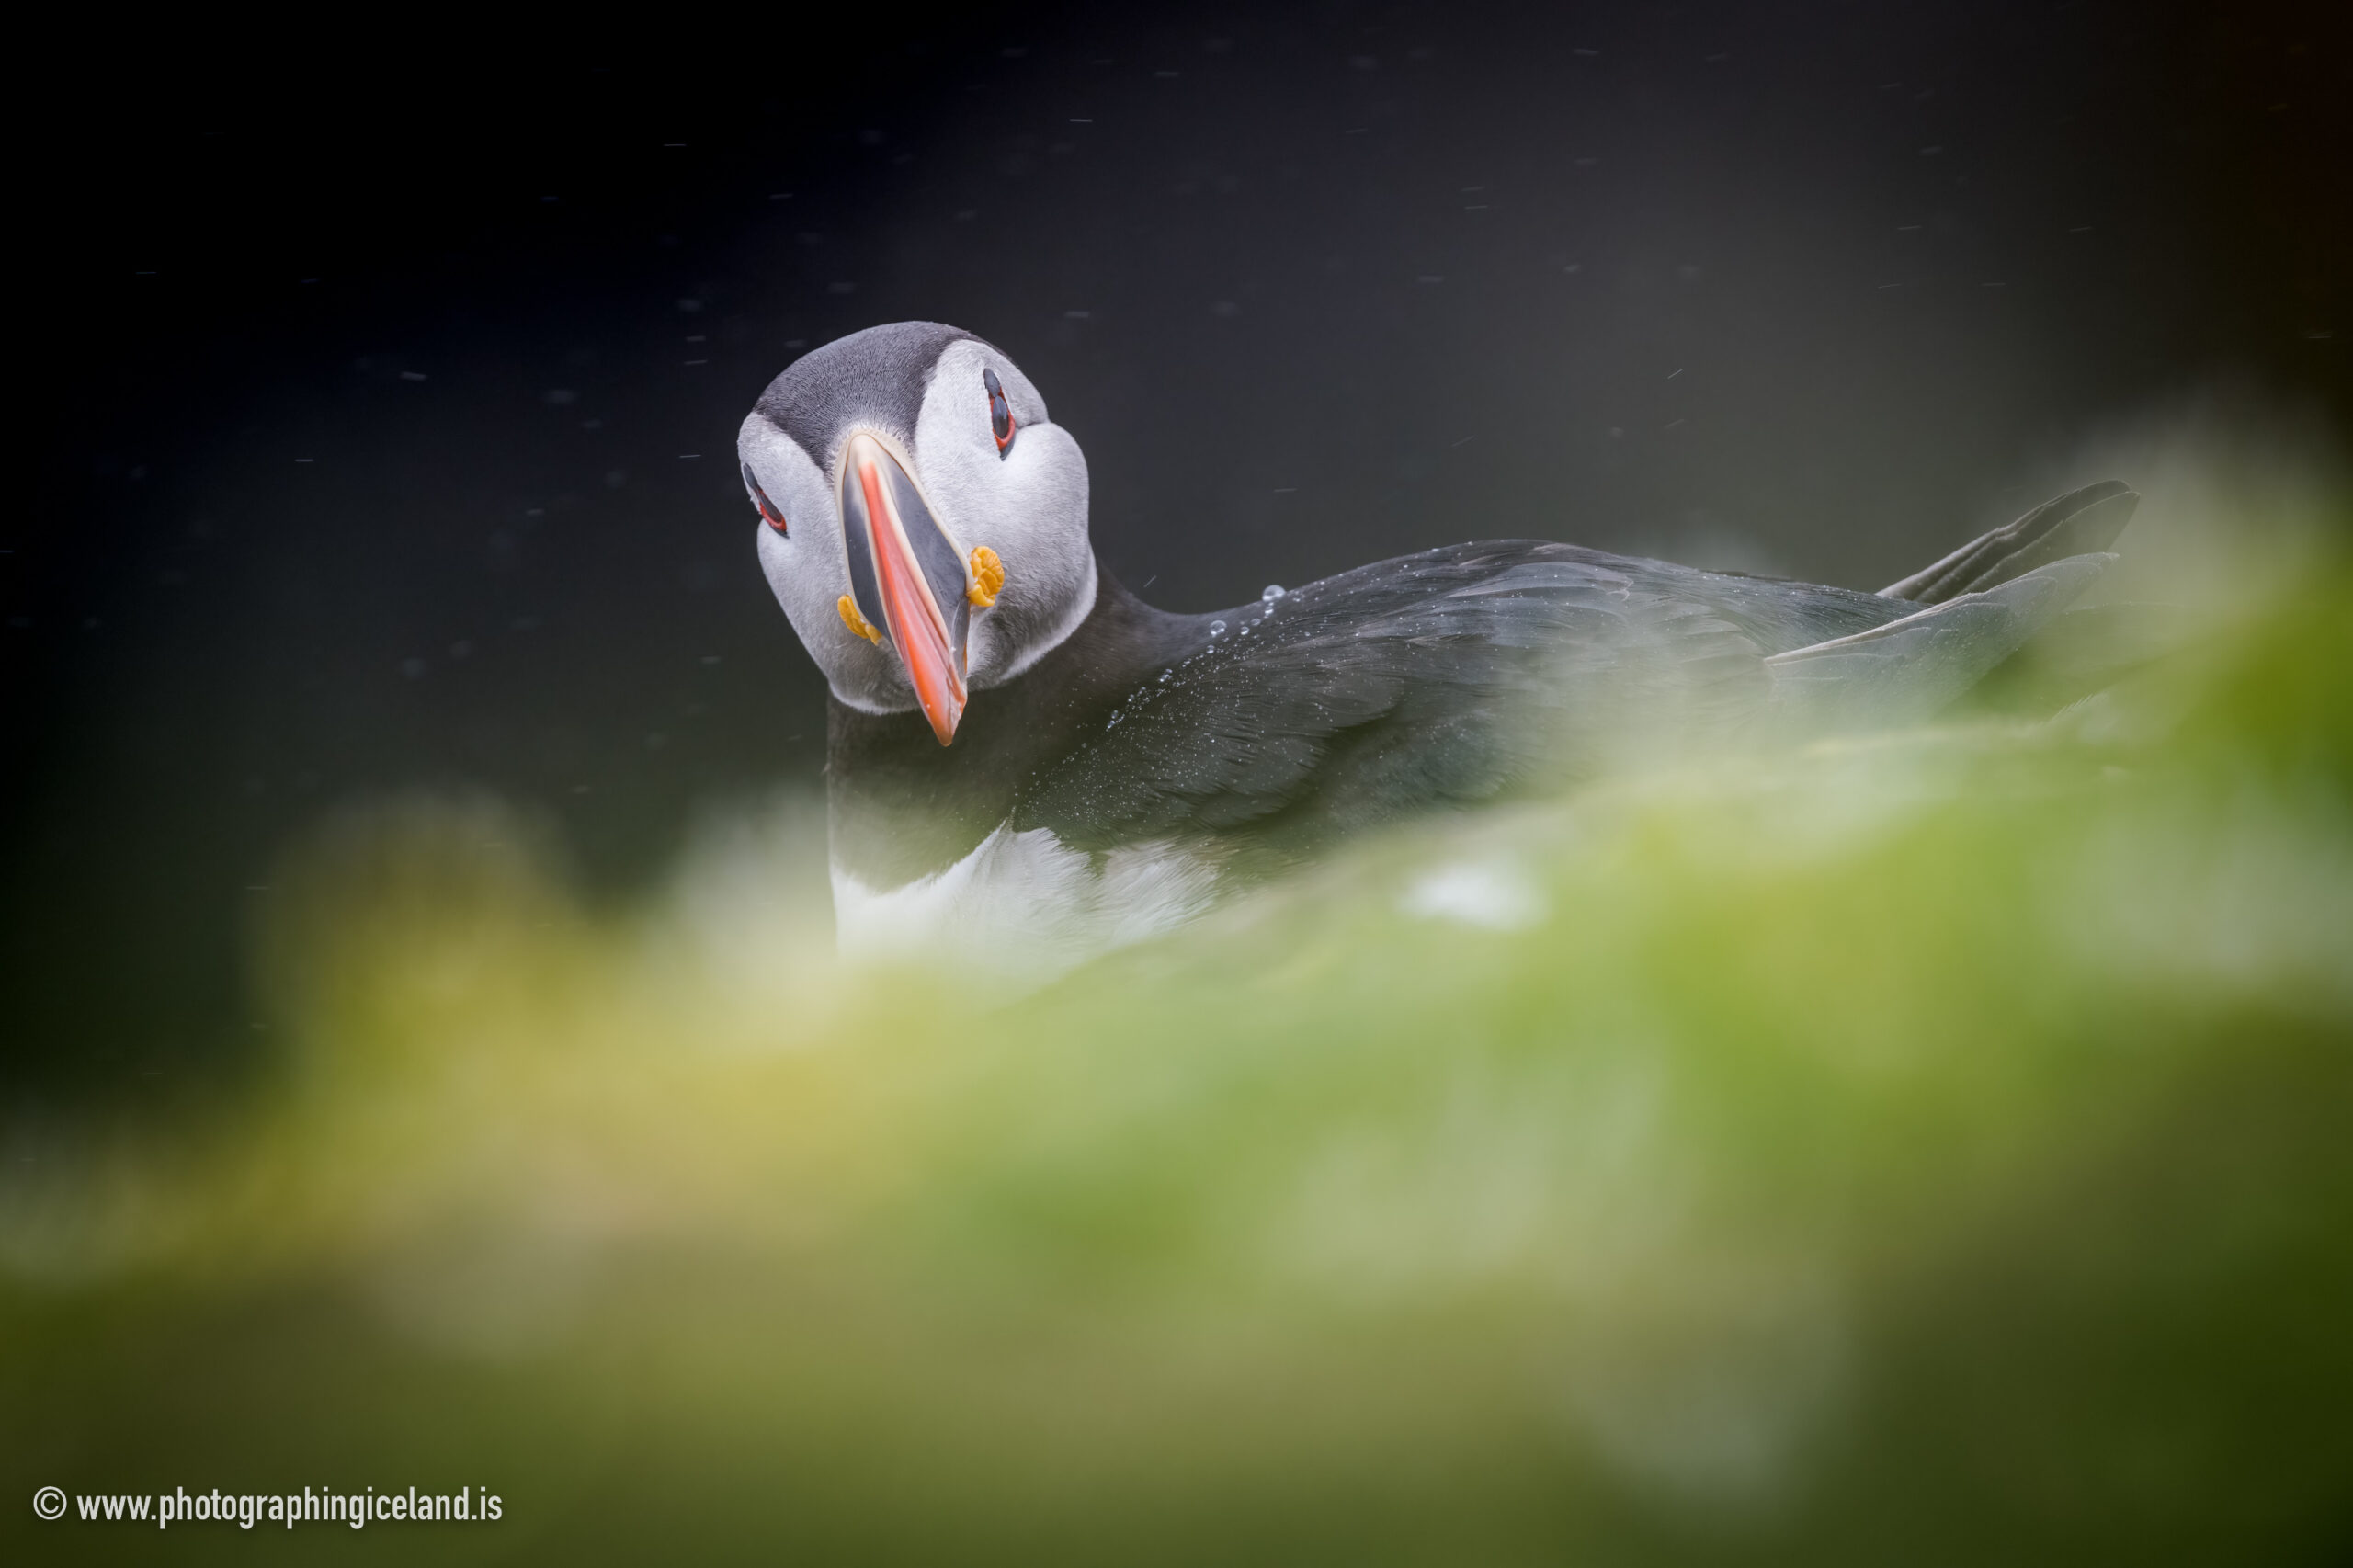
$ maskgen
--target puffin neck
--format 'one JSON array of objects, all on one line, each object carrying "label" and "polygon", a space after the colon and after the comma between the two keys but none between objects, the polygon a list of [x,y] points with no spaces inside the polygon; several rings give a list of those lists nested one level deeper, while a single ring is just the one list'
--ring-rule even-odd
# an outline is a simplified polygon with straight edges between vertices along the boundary
[{"label": "puffin neck", "polygon": [[828,778],[834,865],[870,889],[888,889],[949,868],[1011,817],[1022,789],[1041,768],[1067,754],[1128,696],[1200,643],[1200,619],[1160,611],[1139,599],[1097,562],[1093,605],[1078,624],[1017,678],[973,692],[954,745],[943,748],[910,714],[874,715],[835,698],[828,714]]},{"label": "puffin neck", "polygon": [[1106,686],[1115,696],[1142,680],[1154,669],[1179,657],[1197,641],[1197,624],[1201,619],[1161,610],[1141,599],[1093,556],[1094,589],[1091,607],[1051,643],[1019,665],[1017,678],[1038,678],[1049,684],[1076,687]]},{"label": "puffin neck", "polygon": [[1101,590],[1108,577],[1090,546],[1087,552],[1087,580],[1082,592],[1074,597],[1059,619],[1029,642],[1018,656],[1002,671],[991,674],[987,680],[986,688],[1003,687],[1022,678],[1065,644],[1094,618],[1101,603]]}]

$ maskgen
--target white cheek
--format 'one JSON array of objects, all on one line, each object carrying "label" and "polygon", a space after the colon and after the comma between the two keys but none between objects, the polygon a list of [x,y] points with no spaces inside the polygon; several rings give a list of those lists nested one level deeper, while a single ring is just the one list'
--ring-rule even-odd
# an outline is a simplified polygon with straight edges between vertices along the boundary
[{"label": "white cheek", "polygon": [[756,523],[757,557],[763,574],[794,632],[836,697],[854,707],[871,712],[897,712],[913,707],[913,693],[894,659],[848,631],[837,607],[849,586],[837,515],[822,471],[798,448],[756,415],[747,420],[739,443],[739,459],[754,468],[773,502],[781,507],[790,531],[781,534],[764,523]]},{"label": "white cheek", "polygon": [[[990,611],[976,619],[972,678],[983,687],[1015,677],[1062,642],[1093,608],[1097,583],[1086,522],[1088,487],[1084,460],[1074,440],[1057,426],[1040,426],[1022,433],[998,476],[991,524],[975,542],[990,544],[1004,561],[1007,581],[999,599],[999,610],[1015,612],[1004,619]],[[1024,627],[1022,644],[1009,643],[1011,625]]]},{"label": "white cheek", "polygon": [[763,526],[758,548],[762,570],[801,644],[824,675],[834,694],[853,708],[876,714],[906,711],[914,706],[913,693],[897,664],[889,655],[849,631],[841,618],[837,601],[848,591],[846,574],[837,555],[828,555],[820,541],[800,537],[780,537]]},{"label": "white cheek", "polygon": [[799,574],[794,571],[796,551],[788,539],[779,536],[773,528],[763,524],[758,528],[756,539],[757,552],[763,572],[780,605],[790,617],[794,612],[794,585]]},{"label": "white cheek", "polygon": [[944,356],[918,418],[915,449],[926,494],[962,553],[985,546],[1002,560],[1006,576],[995,607],[973,617],[968,677],[983,689],[1015,676],[1060,642],[1092,607],[1097,579],[1086,525],[1088,487],[1085,462],[1074,438],[1045,417],[1042,403],[1009,366],[996,365],[1013,393],[1017,426],[1010,448],[1000,454],[987,426],[981,370],[996,358],[975,346],[960,345]]},{"label": "white cheek", "polygon": [[826,653],[820,629],[811,613],[812,587],[807,571],[806,551],[797,548],[795,542],[778,536],[772,528],[762,526],[758,544],[760,564],[776,599],[806,648],[823,664]]}]

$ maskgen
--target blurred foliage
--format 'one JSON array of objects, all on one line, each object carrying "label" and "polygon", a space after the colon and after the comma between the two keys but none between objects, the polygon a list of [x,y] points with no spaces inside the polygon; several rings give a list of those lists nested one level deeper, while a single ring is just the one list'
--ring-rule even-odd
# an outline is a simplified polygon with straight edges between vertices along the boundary
[{"label": "blurred foliage", "polygon": [[[283,1069],[235,1106],[118,1131],[20,1128],[0,1200],[0,1452],[18,1491],[489,1489],[506,1500],[497,1525],[373,1525],[347,1548],[465,1561],[2322,1562],[2353,1538],[2353,576],[2314,567],[2293,594],[2043,718],[1989,699],[1937,727],[1618,781],[1563,800],[1401,833],[1012,1004],[982,1006],[951,976],[842,971],[828,956],[820,817],[790,804],[714,827],[665,898],[631,912],[582,909],[533,825],[494,801],[422,798],[352,812],[293,852],[254,942]],[[33,1522],[8,1525],[44,1561],[153,1554],[153,1527]],[[334,1528],[185,1526],[167,1539],[186,1555],[317,1555]]]}]

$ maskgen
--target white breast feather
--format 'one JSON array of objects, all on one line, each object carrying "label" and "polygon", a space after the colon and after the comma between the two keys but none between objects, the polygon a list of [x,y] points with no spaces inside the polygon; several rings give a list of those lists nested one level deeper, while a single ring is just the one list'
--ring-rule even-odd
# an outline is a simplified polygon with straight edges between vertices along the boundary
[{"label": "white breast feather", "polygon": [[1097,858],[1067,846],[1045,827],[1017,833],[1002,824],[962,859],[948,869],[898,888],[878,892],[836,865],[832,871],[837,943],[844,958],[856,961],[950,964],[982,970],[1021,986],[1041,983],[1094,957],[1168,931],[1203,913],[1213,897],[1218,874],[1212,862],[1163,842],[1123,846]]}]

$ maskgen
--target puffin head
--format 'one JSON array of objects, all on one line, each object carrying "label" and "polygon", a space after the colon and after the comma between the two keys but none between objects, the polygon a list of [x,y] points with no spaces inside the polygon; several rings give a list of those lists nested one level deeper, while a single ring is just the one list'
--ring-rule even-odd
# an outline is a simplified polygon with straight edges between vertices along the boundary
[{"label": "puffin head", "polygon": [[871,714],[921,710],[942,745],[951,744],[970,693],[1014,679],[1071,634],[1093,608],[1098,579],[1087,530],[1088,479],[1078,443],[1051,421],[1039,392],[1003,352],[968,333],[937,323],[900,323],[862,330],[804,355],[771,382],[740,428],[738,452],[743,480],[759,517],[758,551],[764,571],[790,621],[841,701]]}]

